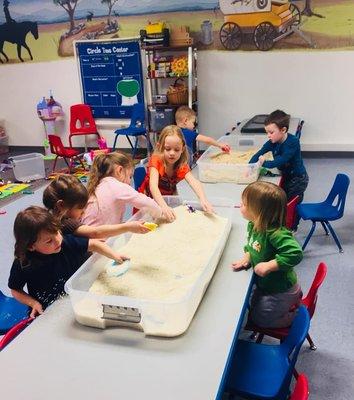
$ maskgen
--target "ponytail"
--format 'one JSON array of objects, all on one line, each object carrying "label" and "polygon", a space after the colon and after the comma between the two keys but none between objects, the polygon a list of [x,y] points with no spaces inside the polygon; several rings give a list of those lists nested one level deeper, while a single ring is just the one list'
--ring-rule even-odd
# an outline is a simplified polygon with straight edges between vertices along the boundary
[{"label": "ponytail", "polygon": [[52,181],[43,192],[43,203],[47,209],[57,214],[57,203],[60,199],[63,201],[65,208],[72,208],[74,207],[83,208],[86,206],[88,199],[88,195],[87,190],[83,184],[75,176],[69,175],[60,175],[55,178]]},{"label": "ponytail", "polygon": [[124,168],[122,169],[133,168],[134,166],[131,156],[118,152],[103,154],[96,155],[94,159],[93,164],[91,168],[90,177],[87,188],[89,196],[94,195],[96,189],[99,184],[103,178],[115,175],[114,174],[114,166],[120,166]]}]

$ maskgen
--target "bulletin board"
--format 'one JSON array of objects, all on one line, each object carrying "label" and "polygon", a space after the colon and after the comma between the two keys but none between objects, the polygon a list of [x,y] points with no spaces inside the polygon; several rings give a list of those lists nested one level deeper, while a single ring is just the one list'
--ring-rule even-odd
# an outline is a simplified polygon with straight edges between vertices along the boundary
[{"label": "bulletin board", "polygon": [[144,103],[144,93],[141,57],[141,51],[139,39],[135,38],[133,39],[95,40],[76,41],[74,44],[75,54],[78,67],[82,98],[82,102],[91,106],[94,118],[121,119],[130,119],[133,104],[138,103]]}]

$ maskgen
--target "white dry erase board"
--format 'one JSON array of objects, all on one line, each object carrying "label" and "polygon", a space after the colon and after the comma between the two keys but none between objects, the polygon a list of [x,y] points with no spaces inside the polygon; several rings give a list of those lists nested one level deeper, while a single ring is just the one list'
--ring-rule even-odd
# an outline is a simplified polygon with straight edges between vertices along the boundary
[{"label": "white dry erase board", "polygon": [[121,119],[130,119],[133,104],[138,103],[144,103],[144,93],[140,44],[138,39],[132,39],[94,40],[76,41],[74,44],[75,55],[77,62],[80,80],[82,98],[82,102],[91,106],[94,118]]}]

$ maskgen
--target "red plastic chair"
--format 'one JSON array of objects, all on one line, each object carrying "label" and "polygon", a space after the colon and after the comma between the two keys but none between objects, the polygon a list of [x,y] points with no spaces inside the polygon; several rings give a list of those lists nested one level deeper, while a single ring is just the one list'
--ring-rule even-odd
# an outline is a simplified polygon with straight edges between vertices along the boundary
[{"label": "red plastic chair", "polygon": [[14,326],[4,335],[0,341],[0,351],[6,346],[23,330],[33,321],[33,318],[29,317],[29,318],[23,320],[19,322]]},{"label": "red plastic chair", "polygon": [[292,394],[291,395],[289,400],[308,400],[309,396],[309,391],[308,380],[305,374],[300,374],[298,377],[296,385]]},{"label": "red plastic chair", "polygon": [[100,135],[97,130],[96,124],[91,111],[91,106],[84,104],[77,104],[70,107],[70,130],[69,139],[70,147],[72,147],[72,137],[80,135],[90,135],[92,134],[97,135],[98,139],[101,139]]},{"label": "red plastic chair", "polygon": [[299,195],[297,195],[291,200],[287,203],[286,220],[286,227],[290,230],[292,229],[296,220],[297,215],[296,208],[299,202]]},{"label": "red plastic chair", "polygon": [[[323,282],[326,276],[327,272],[327,267],[325,263],[321,262],[318,266],[314,279],[307,295],[301,301],[305,306],[309,313],[310,319],[313,317],[317,303],[318,293],[319,288]],[[282,340],[287,336],[290,328],[262,328],[255,325],[249,320],[246,325],[244,329],[253,331],[252,338],[255,339],[258,332],[257,343],[261,343],[265,335],[276,338]],[[316,350],[317,348],[312,340],[309,333],[306,338],[310,345],[310,350]]]},{"label": "red plastic chair", "polygon": [[[72,163],[73,159],[77,159],[80,163],[83,168],[85,168],[80,157],[79,156],[80,152],[72,148],[68,148],[64,147],[60,137],[55,135],[48,135],[51,152],[56,155],[56,157],[53,166],[52,172],[54,172],[58,158],[62,157],[67,165],[70,173],[71,173]],[[69,158],[69,163],[68,161]]]}]

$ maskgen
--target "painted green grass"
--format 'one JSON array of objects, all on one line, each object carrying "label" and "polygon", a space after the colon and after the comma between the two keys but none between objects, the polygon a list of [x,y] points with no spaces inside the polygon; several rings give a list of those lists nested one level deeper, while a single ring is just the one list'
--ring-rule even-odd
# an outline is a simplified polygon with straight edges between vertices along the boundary
[{"label": "painted green grass", "polygon": [[338,36],[346,36],[350,37],[353,36],[354,30],[354,2],[349,2],[346,4],[338,4],[329,6],[315,7],[313,11],[325,17],[326,18],[319,18],[314,16],[310,18],[306,17],[306,20],[302,26],[303,29],[309,32],[317,33],[335,37]]}]

